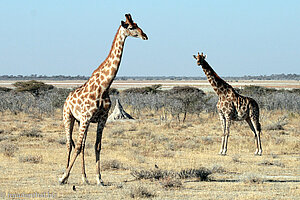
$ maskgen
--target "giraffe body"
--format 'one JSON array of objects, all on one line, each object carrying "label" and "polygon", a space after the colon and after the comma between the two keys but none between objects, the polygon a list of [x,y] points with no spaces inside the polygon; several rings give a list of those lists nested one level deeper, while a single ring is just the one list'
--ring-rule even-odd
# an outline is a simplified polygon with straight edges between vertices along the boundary
[{"label": "giraffe body", "polygon": [[[126,22],[122,21],[114,38],[110,52],[105,60],[92,74],[92,75],[86,83],[69,94],[65,102],[63,110],[63,118],[67,140],[66,144],[68,151],[67,164],[66,171],[59,181],[62,184],[66,183],[73,165],[77,157],[81,152],[82,156],[82,179],[84,183],[88,183],[85,172],[84,155],[84,149],[88,128],[90,123],[97,123],[97,134],[95,146],[96,166],[96,175],[97,183],[103,185],[100,172],[100,152],[101,148],[102,132],[106,122],[111,104],[108,91],[117,73],[121,61],[125,40],[129,36],[138,37],[144,40],[148,39],[146,34],[133,21],[130,14],[125,14]],[[76,144],[72,141],[72,132],[75,121],[79,122],[79,135]],[[76,148],[72,158],[70,161],[72,148],[72,147]]]},{"label": "giraffe body", "polygon": [[261,141],[260,138],[261,130],[261,126],[259,122],[259,107],[256,101],[252,98],[243,96],[237,93],[232,86],[219,77],[216,73],[211,67],[205,60],[206,56],[198,53],[198,55],[193,57],[196,59],[199,66],[201,65],[204,72],[217,95],[218,95],[219,99],[217,104],[217,108],[222,125],[223,130],[222,143],[220,154],[225,156],[227,152],[227,146],[230,129],[231,121],[237,121],[246,120],[254,134],[257,147],[256,150],[255,155],[262,155]]}]

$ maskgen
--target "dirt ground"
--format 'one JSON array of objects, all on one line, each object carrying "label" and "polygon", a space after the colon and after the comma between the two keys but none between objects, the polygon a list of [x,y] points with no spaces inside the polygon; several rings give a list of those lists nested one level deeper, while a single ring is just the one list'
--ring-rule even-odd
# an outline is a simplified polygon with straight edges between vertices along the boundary
[{"label": "dirt ground", "polygon": [[[81,157],[79,156],[72,170],[67,184],[59,185],[58,181],[65,169],[67,153],[65,143],[65,135],[62,122],[61,111],[57,111],[54,115],[48,116],[27,115],[22,113],[2,113],[0,126],[0,199],[7,199],[78,199],[122,199],[141,198],[164,199],[299,199],[300,193],[300,115],[281,111],[275,112],[262,111],[261,121],[263,129],[262,136],[263,156],[254,156],[255,146],[253,134],[247,124],[243,122],[237,122],[232,125],[227,157],[218,155],[221,141],[221,127],[217,116],[204,113],[198,117],[189,117],[184,124],[174,121],[161,121],[150,113],[143,119],[137,119],[133,121],[108,123],[103,134],[101,157],[101,171],[105,186],[97,186],[95,178],[95,161],[94,148],[96,125],[91,125],[87,137],[85,157],[87,175],[90,185],[84,185],[81,181]],[[143,171],[159,170],[177,172],[184,169],[198,169],[202,167],[207,168],[211,173],[206,181],[201,181],[195,177],[187,178],[137,179],[132,175],[134,171]],[[286,116],[286,123],[281,130],[271,130],[271,126],[283,116]],[[77,126],[75,126],[74,140],[77,136]]]}]

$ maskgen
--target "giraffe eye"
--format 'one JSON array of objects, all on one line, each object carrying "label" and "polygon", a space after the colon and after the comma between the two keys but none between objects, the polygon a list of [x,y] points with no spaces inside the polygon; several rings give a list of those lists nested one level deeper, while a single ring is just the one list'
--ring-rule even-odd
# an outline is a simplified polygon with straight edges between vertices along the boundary
[{"label": "giraffe eye", "polygon": [[129,29],[129,30],[133,30],[136,29],[132,27],[130,28]]}]

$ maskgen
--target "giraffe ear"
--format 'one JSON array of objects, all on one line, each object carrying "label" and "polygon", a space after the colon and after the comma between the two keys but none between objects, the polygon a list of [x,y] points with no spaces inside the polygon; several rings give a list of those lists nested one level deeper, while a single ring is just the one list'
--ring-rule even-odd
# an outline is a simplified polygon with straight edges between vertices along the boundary
[{"label": "giraffe ear", "polygon": [[196,55],[193,55],[194,58],[197,59]]},{"label": "giraffe ear", "polygon": [[207,57],[207,55],[205,53],[204,59],[208,58]]},{"label": "giraffe ear", "polygon": [[126,29],[128,28],[129,24],[125,23],[127,22],[121,21],[121,26]]}]

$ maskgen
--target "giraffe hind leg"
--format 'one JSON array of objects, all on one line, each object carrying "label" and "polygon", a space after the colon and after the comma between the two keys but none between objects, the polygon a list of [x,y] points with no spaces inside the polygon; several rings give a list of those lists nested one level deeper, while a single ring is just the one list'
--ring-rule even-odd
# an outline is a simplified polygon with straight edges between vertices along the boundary
[{"label": "giraffe hind leg", "polygon": [[76,159],[78,156],[82,151],[82,146],[85,135],[86,135],[89,124],[88,122],[84,122],[86,123],[81,123],[79,129],[79,134],[77,142],[75,148],[75,152],[74,152],[70,163],[66,171],[63,175],[59,180],[60,185],[61,184],[63,184],[67,183],[68,178],[70,174],[70,172],[74,164]]},{"label": "giraffe hind leg", "polygon": [[256,148],[255,155],[260,155],[260,156],[262,155],[262,151],[260,138],[260,134],[261,130],[259,122],[256,122],[254,119],[248,118],[246,120],[248,124],[250,127],[250,128],[254,134],[255,138]]},{"label": "giraffe hind leg", "polygon": [[72,150],[72,147],[75,148],[75,146],[74,142],[72,138],[72,133],[73,131],[75,118],[69,115],[68,114],[68,118],[65,118],[64,121],[66,136],[66,144],[68,153],[67,162],[66,168],[70,167],[69,166],[70,158]]},{"label": "giraffe hind leg", "polygon": [[82,145],[81,150],[82,156],[81,154],[82,158],[82,178],[83,184],[89,184],[86,174],[85,170],[85,166],[84,153],[86,139],[87,135],[87,130],[83,137]]}]

